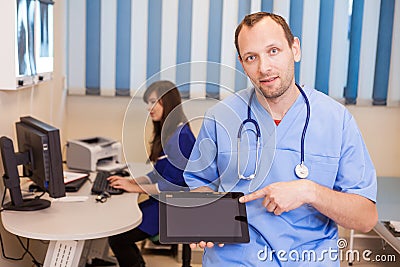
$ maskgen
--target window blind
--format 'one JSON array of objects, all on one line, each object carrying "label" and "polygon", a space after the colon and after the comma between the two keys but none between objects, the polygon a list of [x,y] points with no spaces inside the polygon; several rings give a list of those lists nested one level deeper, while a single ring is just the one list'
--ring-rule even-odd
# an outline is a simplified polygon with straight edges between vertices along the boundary
[{"label": "window blind", "polygon": [[[257,11],[275,12],[285,17],[295,34],[301,40],[302,52],[302,59],[295,67],[295,76],[298,83],[313,87],[335,98],[344,99],[347,104],[355,104],[363,100],[376,105],[383,105],[400,102],[400,81],[397,77],[400,70],[400,42],[399,38],[400,1],[356,0],[202,0],[69,0],[68,6],[68,87],[71,94],[84,94],[128,96],[134,95],[138,89],[155,80],[167,79],[177,83],[184,97],[201,97],[224,98],[227,91],[232,92],[242,89],[250,85],[241,68],[234,45],[234,30],[245,14]],[[229,67],[236,71],[224,71]]]}]

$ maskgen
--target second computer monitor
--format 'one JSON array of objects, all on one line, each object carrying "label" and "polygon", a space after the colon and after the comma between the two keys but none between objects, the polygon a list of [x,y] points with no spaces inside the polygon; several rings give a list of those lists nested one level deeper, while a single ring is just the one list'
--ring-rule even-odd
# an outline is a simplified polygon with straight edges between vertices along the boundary
[{"label": "second computer monitor", "polygon": [[32,117],[21,117],[19,122],[16,123],[18,147],[19,152],[28,151],[31,153],[31,159],[29,164],[24,164],[24,175],[28,177],[45,191],[47,191],[51,197],[56,198],[65,196],[65,189],[63,173],[62,158],[60,139],[59,130],[56,128]]}]

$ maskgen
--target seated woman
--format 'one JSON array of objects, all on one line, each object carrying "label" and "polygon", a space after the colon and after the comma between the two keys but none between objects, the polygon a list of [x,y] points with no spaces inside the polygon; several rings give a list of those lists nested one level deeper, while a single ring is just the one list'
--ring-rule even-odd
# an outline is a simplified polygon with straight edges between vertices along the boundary
[{"label": "seated woman", "polygon": [[[153,138],[150,144],[150,153],[149,160],[154,163],[154,170],[145,176],[138,177],[134,179],[128,179],[116,176],[112,176],[108,178],[112,186],[116,188],[121,188],[128,192],[156,194],[162,191],[175,191],[188,190],[187,186],[183,178],[183,172],[195,141],[195,138],[191,130],[186,117],[182,109],[180,93],[174,84],[168,81],[159,81],[150,85],[144,93],[143,100],[148,104],[148,108],[153,124]],[[143,215],[141,224],[138,227],[124,233],[109,237],[109,243],[118,261],[120,267],[127,267],[146,266],[141,254],[135,243],[136,242],[158,234],[159,228],[159,203],[155,198],[151,197],[139,205]]]}]

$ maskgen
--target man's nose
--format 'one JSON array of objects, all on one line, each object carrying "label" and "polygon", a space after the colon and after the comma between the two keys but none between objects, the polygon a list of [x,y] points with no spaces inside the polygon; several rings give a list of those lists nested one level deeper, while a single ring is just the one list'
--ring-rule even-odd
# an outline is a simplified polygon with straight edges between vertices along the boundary
[{"label": "man's nose", "polygon": [[271,72],[271,60],[268,56],[264,55],[262,56],[260,56],[259,65],[259,70],[260,74],[266,75],[270,70]]}]

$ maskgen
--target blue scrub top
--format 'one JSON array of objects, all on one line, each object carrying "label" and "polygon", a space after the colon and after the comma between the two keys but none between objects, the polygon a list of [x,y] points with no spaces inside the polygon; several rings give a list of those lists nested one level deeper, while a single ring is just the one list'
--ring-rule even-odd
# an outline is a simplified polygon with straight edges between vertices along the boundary
[{"label": "blue scrub top", "polygon": [[[269,114],[254,97],[251,104],[251,115],[259,124],[261,131],[261,144],[259,166],[256,177],[251,181],[238,179],[237,154],[237,134],[242,121],[247,119],[247,110],[249,98],[254,89],[250,88],[241,91],[217,104],[207,112],[184,175],[185,180],[191,189],[207,185],[216,191],[238,191],[246,194],[276,182],[297,180],[294,170],[295,166],[300,163],[301,136],[306,118],[306,106],[301,93],[277,127]],[[316,210],[310,205],[304,205],[296,209],[277,216],[267,211],[262,204],[262,198],[246,204],[249,224],[250,244],[226,245],[222,248],[217,247],[205,250],[203,261],[204,266],[339,266],[337,241],[338,232],[336,223]],[[309,170],[309,179],[317,183],[337,191],[361,195],[375,202],[377,187],[375,170],[355,120],[344,106],[316,90],[304,88],[311,106],[311,115],[305,141],[305,163]],[[253,174],[256,148],[255,127],[246,123],[240,145],[240,170],[246,175]]]},{"label": "blue scrub top", "polygon": [[[195,137],[187,124],[179,127],[169,139],[164,147],[159,160],[155,163],[153,171],[147,174],[147,175],[153,183],[157,183],[160,191],[187,191],[188,189],[183,177],[183,172],[195,142]],[[159,202],[153,197],[151,197],[138,205],[142,212],[142,221],[138,228],[152,236],[157,235],[159,231]]]}]

